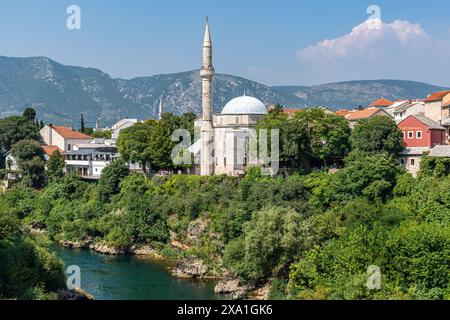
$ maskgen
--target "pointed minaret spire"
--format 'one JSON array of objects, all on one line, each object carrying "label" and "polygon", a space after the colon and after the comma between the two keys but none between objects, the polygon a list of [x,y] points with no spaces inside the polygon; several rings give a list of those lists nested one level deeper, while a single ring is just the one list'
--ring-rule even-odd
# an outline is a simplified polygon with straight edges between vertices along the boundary
[{"label": "pointed minaret spire", "polygon": [[201,140],[201,175],[210,175],[214,174],[213,162],[214,132],[212,107],[213,101],[213,87],[212,83],[215,72],[212,60],[212,47],[211,34],[208,19],[206,17],[206,23],[203,47],[203,60],[200,74],[202,81],[202,117]]},{"label": "pointed minaret spire", "polygon": [[210,35],[209,20],[207,16],[206,18],[206,25],[204,38],[204,42],[203,47],[212,47],[211,34]]}]

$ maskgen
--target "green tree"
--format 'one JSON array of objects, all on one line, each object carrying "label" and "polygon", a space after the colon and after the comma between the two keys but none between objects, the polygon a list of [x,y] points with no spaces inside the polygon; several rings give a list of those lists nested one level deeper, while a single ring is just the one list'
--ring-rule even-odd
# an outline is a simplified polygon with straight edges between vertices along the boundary
[{"label": "green tree", "polygon": [[39,131],[34,122],[24,117],[20,116],[12,116],[0,120],[0,148],[4,153],[10,150],[13,145],[21,140],[31,140],[40,141],[41,139]]},{"label": "green tree", "polygon": [[102,172],[98,185],[101,201],[109,201],[110,197],[115,194],[119,193],[120,189],[120,184],[123,179],[128,176],[129,172],[128,168],[124,162],[124,161],[112,161]]},{"label": "green tree", "polygon": [[346,160],[346,164],[345,168],[335,174],[332,178],[330,186],[325,186],[331,199],[338,201],[345,201],[359,196],[363,196],[371,200],[386,200],[390,195],[396,183],[397,176],[403,172],[401,167],[396,159],[386,154],[379,154],[369,155],[353,152]]},{"label": "green tree", "polygon": [[85,133],[85,126],[84,117],[83,113],[81,113],[80,124],[80,132]]},{"label": "green tree", "polygon": [[36,111],[32,108],[26,108],[23,113],[23,117],[29,120],[34,122],[36,119]]},{"label": "green tree", "polygon": [[301,218],[299,214],[293,210],[271,207],[254,213],[251,220],[244,225],[244,236],[230,242],[225,249],[224,258],[224,263],[239,276],[246,280],[255,280],[270,275],[273,269],[282,269],[298,256],[299,252],[299,245],[301,242],[300,232]]},{"label": "green tree", "polygon": [[316,161],[321,161],[327,167],[329,163],[338,159],[343,159],[350,151],[350,138],[351,130],[348,123],[344,118],[331,114],[326,114],[323,110],[316,108],[311,109],[307,109],[295,114],[294,118],[305,124],[307,126],[310,136],[312,153]]},{"label": "green tree", "polygon": [[[296,119],[289,119],[285,113],[278,112],[274,112],[268,114],[265,118],[258,126],[258,132],[262,129],[268,130],[268,134],[273,130],[279,130],[279,153],[280,162],[284,165],[293,168],[299,168],[308,170],[310,166],[311,151],[310,138],[307,127],[304,123]],[[267,141],[271,141],[269,137]]]},{"label": "green tree", "polygon": [[150,148],[149,148],[152,131],[156,121],[150,121],[145,123],[138,123],[132,126],[121,131],[118,138],[117,142],[117,146],[118,150],[122,157],[126,161],[134,161],[140,163],[142,166],[144,173],[147,173],[147,164],[151,163],[152,159],[151,156],[152,156]]},{"label": "green tree", "polygon": [[45,164],[44,153],[39,143],[33,140],[21,140],[12,146],[11,152],[16,161],[18,166],[22,173],[22,182],[26,185],[30,187],[42,187],[45,182]]},{"label": "green tree", "polygon": [[55,150],[51,155],[48,160],[47,163],[47,167],[48,177],[50,181],[54,181],[59,179],[63,177],[64,175],[63,171],[65,166],[64,156],[58,151],[60,150]]},{"label": "green tree", "polygon": [[403,135],[400,129],[396,125],[395,121],[386,116],[376,116],[372,118],[360,120],[353,130],[350,138],[353,149],[360,152],[372,153],[387,153],[393,156],[396,155],[404,149],[403,140]]}]

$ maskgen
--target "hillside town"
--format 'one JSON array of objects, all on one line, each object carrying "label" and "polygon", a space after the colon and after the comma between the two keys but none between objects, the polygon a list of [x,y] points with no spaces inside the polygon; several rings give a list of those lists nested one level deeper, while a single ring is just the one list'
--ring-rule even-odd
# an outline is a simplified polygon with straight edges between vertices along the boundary
[{"label": "hillside town", "polygon": [[[450,116],[449,112],[450,100],[450,91],[434,92],[422,99],[392,101],[384,98],[380,98],[364,108],[360,107],[352,110],[345,109],[334,111],[325,107],[317,107],[322,111],[342,117],[348,121],[350,128],[354,128],[360,120],[381,116],[388,117],[394,120],[403,134],[404,149],[398,156],[398,160],[405,170],[415,176],[419,173],[422,156],[450,158]],[[51,124],[47,125],[40,130],[46,160],[57,150],[64,158],[65,164],[64,173],[69,174],[74,173],[86,179],[98,180],[104,168],[108,166],[111,162],[120,158],[116,143],[121,131],[143,121],[136,119],[122,119],[110,128],[102,128],[96,130],[110,131],[111,139],[95,138],[69,127]],[[10,183],[19,179],[18,169],[11,152],[6,152],[6,159],[8,174],[7,179]],[[246,97],[257,102],[262,110],[260,114],[269,113],[274,106],[265,106],[255,98]],[[304,110],[301,109],[282,109],[284,113],[290,118]],[[142,166],[131,160],[128,165],[133,172],[142,172]],[[190,150],[195,153],[199,151],[198,141]],[[161,119],[163,112],[163,107],[161,101],[159,118]],[[197,126],[201,126],[201,121],[196,120]],[[234,100],[233,104],[241,103]],[[245,113],[252,114],[248,109]],[[214,115],[215,123],[218,118]],[[236,110],[231,113],[237,115]],[[228,173],[225,169],[222,173]],[[228,174],[233,175],[233,171]],[[243,121],[240,126],[244,125]]]}]

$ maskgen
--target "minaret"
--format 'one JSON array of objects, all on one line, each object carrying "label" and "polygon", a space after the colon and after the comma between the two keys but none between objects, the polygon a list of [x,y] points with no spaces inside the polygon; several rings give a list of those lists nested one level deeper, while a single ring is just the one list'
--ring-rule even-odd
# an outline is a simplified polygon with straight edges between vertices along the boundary
[{"label": "minaret", "polygon": [[162,97],[160,98],[159,111],[159,120],[162,120],[163,110],[163,106]]},{"label": "minaret", "polygon": [[213,93],[212,82],[215,72],[212,61],[212,44],[208,18],[206,18],[206,26],[203,47],[203,62],[200,74],[202,81],[202,116],[201,139],[201,175],[214,175],[214,156],[213,152],[214,148],[214,133],[212,107],[212,97]]}]

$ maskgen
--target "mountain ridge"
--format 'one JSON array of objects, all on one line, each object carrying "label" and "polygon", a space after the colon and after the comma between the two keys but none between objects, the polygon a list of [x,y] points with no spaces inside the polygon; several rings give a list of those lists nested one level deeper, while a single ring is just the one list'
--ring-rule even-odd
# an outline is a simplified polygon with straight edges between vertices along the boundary
[{"label": "mountain ridge", "polygon": [[[129,117],[143,119],[153,118],[158,115],[159,101],[162,97],[165,111],[178,114],[189,112],[200,114],[201,98],[201,81],[198,70],[138,77],[129,79],[115,78],[97,68],[64,65],[47,57],[16,58],[0,56],[0,117],[21,113],[26,107],[33,106],[36,110],[40,120],[68,125],[78,124],[82,112],[88,126],[94,126],[97,119],[101,125],[110,125],[120,119]],[[270,86],[241,77],[227,74],[217,74],[214,80],[214,112],[220,112],[228,101],[245,93],[256,97],[266,104],[280,103],[287,108],[303,108],[307,106],[328,106],[334,109],[364,106],[382,96],[389,99],[424,98],[432,92],[447,89],[415,81],[395,80],[358,80],[310,86]]]}]

